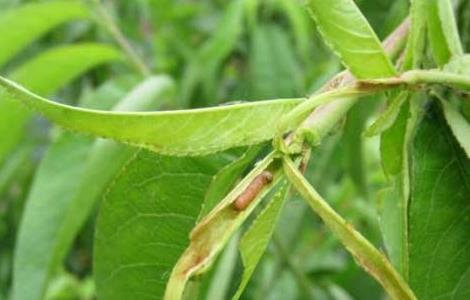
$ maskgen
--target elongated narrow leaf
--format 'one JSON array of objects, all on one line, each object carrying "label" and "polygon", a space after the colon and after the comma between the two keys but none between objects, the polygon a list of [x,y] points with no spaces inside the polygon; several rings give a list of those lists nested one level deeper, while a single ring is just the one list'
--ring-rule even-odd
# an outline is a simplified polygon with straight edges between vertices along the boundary
[{"label": "elongated narrow leaf", "polygon": [[210,284],[210,288],[207,290],[206,297],[201,299],[209,300],[213,300],[226,299],[228,295],[235,273],[237,260],[238,256],[238,252],[239,234],[236,234],[231,240],[225,249],[223,254],[222,254],[216,269],[211,279]]},{"label": "elongated narrow leaf", "polygon": [[94,266],[99,299],[147,299],[162,298],[168,278],[175,263],[188,244],[188,236],[195,223],[200,211],[205,192],[214,175],[223,167],[231,162],[224,154],[193,158],[182,158],[162,156],[142,150],[135,158],[131,159],[115,181],[102,204],[95,237]]},{"label": "elongated narrow leaf", "polygon": [[427,15],[429,0],[413,0],[411,3],[410,14],[412,22],[405,53],[402,69],[407,70],[420,67],[424,56],[427,25]]},{"label": "elongated narrow leaf", "polygon": [[345,220],[332,209],[329,205],[308,182],[299,171],[297,166],[288,158],[284,158],[284,169],[286,176],[302,197],[308,202],[311,207],[334,234],[339,238],[341,242],[361,266],[380,283],[390,297],[395,300],[404,299],[417,300],[407,284],[390,264],[387,258]]},{"label": "elongated narrow leaf", "polygon": [[447,72],[455,73],[461,75],[465,75],[470,76],[470,57],[469,53],[464,55],[455,57],[450,60],[449,63],[444,66],[443,70]]},{"label": "elongated narrow leaf", "polygon": [[364,139],[362,135],[367,120],[377,104],[377,98],[370,98],[368,99],[363,99],[352,108],[348,113],[344,130],[341,143],[345,147],[344,161],[345,169],[353,182],[359,194],[366,199],[369,197],[369,192],[368,187],[366,158],[364,152]]},{"label": "elongated narrow leaf", "polygon": [[389,104],[387,108],[377,119],[373,124],[366,129],[365,134],[368,138],[382,133],[387,130],[391,128],[397,119],[401,108],[404,103],[408,98],[408,93],[405,91],[403,91],[398,93],[395,97],[391,99]]},{"label": "elongated narrow leaf", "polygon": [[184,111],[176,111],[137,113],[121,113],[82,109],[61,104],[45,99],[30,92],[18,85],[4,78],[0,78],[0,87],[12,97],[44,115],[57,124],[68,129],[88,133],[145,148],[162,154],[177,155],[201,155],[211,153],[238,146],[253,145],[273,138],[276,132],[278,122],[283,115],[302,101],[301,99],[288,99],[267,101]]},{"label": "elongated narrow leaf", "polygon": [[409,206],[409,282],[419,299],[440,299],[444,300],[459,299],[468,299],[470,295],[470,274],[469,270],[470,260],[470,235],[469,231],[470,221],[468,217],[470,212],[470,161],[448,127],[441,113],[435,108],[426,115],[418,128],[412,149],[411,199]]},{"label": "elongated narrow leaf", "polygon": [[448,103],[444,101],[442,101],[443,108],[446,120],[456,139],[460,145],[467,155],[468,158],[470,158],[470,124],[460,112],[459,112]]},{"label": "elongated narrow leaf", "polygon": [[[15,255],[14,278],[14,299],[39,299],[43,295],[49,278],[65,256],[73,239],[111,178],[138,149],[106,141],[99,141],[93,145],[91,139],[78,136],[69,133],[63,135],[57,139],[48,151],[36,177],[31,194],[29,195],[22,222]],[[158,101],[150,101],[165,99],[164,95],[172,85],[167,77],[149,78],[125,98],[116,109],[139,110],[146,110],[157,107]],[[101,104],[103,108],[109,108]]]},{"label": "elongated narrow leaf", "polygon": [[296,58],[295,51],[287,34],[280,26],[272,24],[258,26],[254,32],[252,39],[250,62],[250,75],[251,79],[250,83],[251,91],[251,95],[256,99],[266,99],[276,97],[292,97],[304,94],[303,86],[299,63]]},{"label": "elongated narrow leaf", "polygon": [[381,191],[379,197],[379,207],[380,225],[383,238],[388,257],[395,268],[402,274],[404,274],[404,265],[405,259],[402,257],[406,254],[402,247],[403,241],[403,233],[405,232],[403,216],[403,212],[404,208],[402,206],[399,183],[397,182],[392,186]]},{"label": "elongated narrow leaf", "polygon": [[200,69],[201,67],[204,92],[205,96],[208,97],[214,96],[216,91],[217,74],[224,61],[234,49],[243,31],[244,27],[243,21],[245,0],[235,0],[230,2],[224,14],[221,18],[220,24],[216,27],[216,31],[211,36],[211,37],[201,48],[197,58]]},{"label": "elongated narrow leaf", "polygon": [[[70,194],[76,193],[79,185],[76,179],[80,177],[84,167],[82,163],[86,158],[92,139],[87,137],[76,137],[70,134],[66,134],[58,139],[48,151],[37,173],[26,207],[18,236],[18,240],[16,248],[14,266],[14,283],[12,299],[18,300],[25,299],[41,299],[50,273],[49,267],[53,264],[58,264],[54,261],[53,245],[57,232],[60,228],[64,211],[63,207]],[[68,172],[63,172],[66,165]]]},{"label": "elongated narrow leaf", "polygon": [[0,169],[0,197],[1,199],[6,190],[18,175],[18,173],[21,173],[23,168],[28,168],[31,163],[30,160],[34,149],[30,143],[26,143],[26,145],[22,145],[16,149],[5,163]]},{"label": "elongated narrow leaf", "polygon": [[266,250],[272,235],[284,203],[287,198],[290,186],[288,182],[285,180],[279,184],[280,186],[274,197],[270,201],[267,206],[256,219],[247,232],[243,236],[240,242],[240,251],[244,267],[244,271],[240,285],[236,293],[232,299],[234,300],[239,299],[245,288],[263,254]]},{"label": "elongated narrow leaf", "polygon": [[[106,62],[118,60],[122,55],[116,49],[106,45],[94,43],[82,43],[72,45],[60,46],[46,51],[31,59],[14,70],[8,77],[13,80],[25,85],[34,92],[42,95],[51,93],[51,91],[65,85],[76,77],[92,67]],[[49,69],[55,70],[53,72],[47,70]]]},{"label": "elongated narrow leaf", "polygon": [[308,14],[300,1],[278,0],[278,4],[281,10],[285,12],[286,16],[289,20],[290,24],[292,28],[295,39],[298,52],[301,54],[306,63],[311,54],[311,49],[310,45],[312,36],[312,29],[310,25],[309,15]]},{"label": "elongated narrow leaf", "polygon": [[380,146],[382,162],[382,165],[386,174],[395,175],[401,171],[403,166],[403,155],[406,131],[409,114],[409,106],[406,101],[401,107],[397,108],[398,114],[393,124],[386,130],[382,133]]},{"label": "elongated narrow leaf", "polygon": [[430,43],[437,63],[440,66],[447,64],[452,57],[462,55],[463,51],[459,36],[455,17],[453,11],[451,0],[428,0],[428,17],[427,15],[429,31],[428,29]]},{"label": "elongated narrow leaf", "polygon": [[248,148],[245,153],[232,163],[226,166],[217,173],[207,190],[205,198],[201,212],[200,219],[208,214],[230,191],[247,167],[254,159],[259,152],[261,147],[257,146]]},{"label": "elongated narrow leaf", "polygon": [[[115,50],[107,46],[96,44],[81,44],[77,45],[59,47],[48,51],[32,59],[11,73],[10,78],[26,86],[35,92],[42,95],[48,95],[54,92],[89,69],[101,64],[115,60],[120,57],[119,53]],[[0,134],[2,138],[2,143],[0,143],[0,164],[4,160],[6,155],[10,152],[23,136],[26,124],[32,113],[28,110],[20,103],[12,99],[7,95],[0,96]]]},{"label": "elongated narrow leaf", "polygon": [[213,84],[218,82],[217,77],[217,73],[222,63],[233,50],[243,30],[243,17],[245,4],[247,0],[234,0],[229,3],[215,31],[207,41],[197,50],[196,54],[186,70],[186,73],[183,77],[180,100],[183,107],[188,107],[190,104],[191,97],[198,86],[202,84],[204,96],[209,99],[204,99],[205,104],[213,104],[216,86]]},{"label": "elongated narrow leaf", "polygon": [[395,75],[396,71],[381,45],[375,33],[356,5],[353,0],[309,0],[308,5],[313,17],[316,21],[319,29],[322,33],[325,39],[346,65],[354,76],[361,79],[372,78],[389,77]]},{"label": "elongated narrow leaf", "polygon": [[0,14],[0,45],[2,45],[0,49],[0,67],[4,65],[10,59],[36,39],[53,28],[65,22],[77,19],[83,19],[87,17],[87,11],[80,1],[75,1],[51,1],[43,3],[35,3],[23,5],[18,8],[5,11]]}]

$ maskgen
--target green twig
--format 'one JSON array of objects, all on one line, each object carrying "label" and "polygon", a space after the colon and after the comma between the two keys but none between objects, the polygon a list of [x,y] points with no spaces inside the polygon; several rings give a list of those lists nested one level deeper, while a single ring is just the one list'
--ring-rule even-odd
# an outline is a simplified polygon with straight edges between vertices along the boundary
[{"label": "green twig", "polygon": [[287,177],[301,195],[326,224],[330,230],[334,232],[349,252],[353,255],[357,262],[381,284],[392,299],[399,300],[416,300],[416,298],[407,284],[392,266],[383,253],[378,250],[349,223],[331,208],[328,204],[317,192],[302,175],[290,158],[284,156],[284,170]]},{"label": "green twig", "polygon": [[470,76],[461,75],[459,74],[436,70],[413,70],[404,73],[397,77],[391,78],[386,78],[362,81],[365,85],[373,85],[396,86],[400,85],[415,86],[422,85],[437,84],[446,85],[466,90],[470,90]]},{"label": "green twig", "polygon": [[137,71],[145,77],[151,76],[151,71],[147,66],[141,59],[119,28],[100,0],[93,0],[94,4],[95,4],[97,13],[102,23],[108,31],[113,37],[117,43],[128,57],[133,64]]}]

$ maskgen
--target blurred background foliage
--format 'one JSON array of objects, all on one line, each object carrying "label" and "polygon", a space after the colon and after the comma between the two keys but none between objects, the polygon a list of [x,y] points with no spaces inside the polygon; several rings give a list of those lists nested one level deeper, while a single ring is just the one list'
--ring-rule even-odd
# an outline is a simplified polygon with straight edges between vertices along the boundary
[{"label": "blurred background foliage", "polygon": [[[317,89],[343,67],[321,40],[311,19],[299,0],[135,0],[131,1],[102,1],[102,8],[113,19],[132,48],[144,63],[144,70],[135,67],[108,30],[96,1],[85,1],[88,17],[79,16],[60,22],[0,65],[2,74],[16,74],[17,80],[39,93],[75,105],[100,101],[99,107],[111,107],[110,99],[120,99],[141,81],[147,69],[153,74],[167,74],[175,81],[176,87],[172,100],[163,104],[162,109],[174,109],[213,106],[228,102],[306,96]],[[380,287],[355,264],[344,250],[300,199],[295,198],[287,203],[269,248],[242,299],[385,299]],[[377,245],[382,245],[378,212],[381,208],[378,193],[386,184],[380,164],[377,139],[364,139],[361,134],[372,112],[381,109],[374,100],[366,99],[353,109],[348,116],[346,130],[336,130],[314,154],[306,175],[336,209]],[[9,143],[0,136],[0,189],[0,299],[8,299],[12,284],[12,271],[15,245],[24,207],[39,164],[50,144],[59,137],[61,132],[37,115],[22,122]],[[92,245],[95,213],[92,213],[76,237],[61,269],[55,271],[46,293],[46,299],[94,299],[92,274]],[[391,32],[408,14],[408,0],[357,0],[358,4],[381,38]],[[233,242],[203,284],[206,299],[220,299],[215,279],[224,274],[229,289],[236,289],[236,282],[229,280],[240,276],[241,266],[227,264],[224,260],[237,245]],[[459,24],[467,51],[470,50],[470,0],[454,1],[459,12]],[[74,60],[77,65],[61,63],[57,55],[34,66],[34,60],[60,48],[80,45],[113,46],[113,48],[94,49],[82,48],[63,55],[63,61]],[[10,11],[30,4],[49,1],[0,0],[0,21]],[[0,26],[0,37],[16,28]],[[7,118],[11,112],[0,106],[0,117]],[[0,38],[0,53],[9,41]],[[15,129],[8,125],[2,129],[11,135]],[[41,72],[48,68],[51,78]],[[112,49],[122,52],[116,56]]]}]

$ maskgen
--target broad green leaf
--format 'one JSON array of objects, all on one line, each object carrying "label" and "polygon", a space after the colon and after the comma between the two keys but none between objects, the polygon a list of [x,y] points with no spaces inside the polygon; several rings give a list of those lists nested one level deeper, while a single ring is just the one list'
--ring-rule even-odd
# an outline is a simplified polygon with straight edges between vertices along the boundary
[{"label": "broad green leaf", "polygon": [[368,79],[386,77],[390,77],[396,75],[396,71],[381,45],[375,33],[356,5],[353,0],[308,0],[308,7],[319,28],[325,39],[350,70],[354,76],[360,79]]},{"label": "broad green leaf", "polygon": [[240,298],[258,263],[265,252],[272,235],[284,203],[289,193],[289,185],[285,179],[279,185],[279,189],[261,213],[257,217],[247,232],[245,233],[240,241],[240,252],[244,267],[245,268],[243,273],[240,285],[236,293],[232,299],[236,300]]},{"label": "broad green leaf", "polygon": [[2,90],[18,101],[39,112],[55,123],[67,129],[88,133],[98,136],[112,139],[132,145],[146,148],[161,154],[176,155],[200,155],[207,154],[238,146],[244,146],[253,145],[273,138],[276,133],[277,125],[282,116],[302,101],[302,99],[287,99],[248,103],[193,110],[138,113],[123,113],[92,110],[78,108],[57,103],[33,94],[20,86],[4,78],[0,78],[0,85]]},{"label": "broad green leaf", "polygon": [[23,5],[18,8],[6,10],[0,14],[0,45],[2,45],[0,52],[0,67],[4,65],[10,59],[32,42],[48,31],[61,24],[76,19],[86,19],[88,14],[86,7],[79,1],[51,1],[44,3],[32,3]]},{"label": "broad green leaf", "polygon": [[469,270],[470,260],[469,242],[470,182],[470,161],[454,137],[442,115],[435,106],[425,116],[418,128],[412,147],[411,199],[409,205],[409,269],[410,273],[409,280],[411,286],[419,299],[431,299],[454,300],[467,299],[470,295],[470,274]]},{"label": "broad green leaf", "polygon": [[[52,145],[41,164],[26,205],[15,254],[14,279],[14,299],[40,299],[44,293],[48,280],[64,258],[76,234],[84,222],[112,177],[138,149],[107,141],[98,141],[93,144],[91,139],[67,133],[60,136]],[[161,76],[148,79],[131,92],[115,109],[120,110],[147,110],[158,106],[158,102],[163,99],[171,86],[170,80],[166,77]],[[101,108],[110,108],[105,105],[101,104]]]},{"label": "broad green leaf", "polygon": [[427,14],[429,39],[433,51],[434,57],[438,65],[442,66],[448,63],[453,56],[463,55],[463,51],[452,6],[451,0],[428,0],[428,16]]},{"label": "broad green leaf", "polygon": [[454,108],[453,108],[451,104],[445,101],[441,101],[443,108],[444,114],[448,124],[454,136],[464,151],[467,155],[468,158],[470,158],[470,123],[466,120],[464,116]]},{"label": "broad green leaf", "polygon": [[216,155],[193,158],[182,158],[161,156],[147,151],[141,151],[128,162],[114,182],[102,203],[95,236],[94,266],[98,295],[99,299],[147,299],[162,298],[168,278],[174,265],[189,243],[188,236],[196,221],[200,211],[205,192],[214,175],[230,161],[220,155]]},{"label": "broad green leaf", "polygon": [[[66,46],[58,47],[43,53],[27,62],[12,72],[9,77],[39,94],[46,95],[53,93],[60,88],[89,69],[101,64],[115,60],[119,58],[119,53],[115,50],[107,46],[96,44],[80,44],[78,45]],[[25,127],[32,114],[29,110],[25,109],[20,103],[13,100],[7,95],[0,96],[0,134],[2,137],[2,143],[0,143],[0,163],[2,163],[6,156],[15,146],[21,139],[24,133]]]},{"label": "broad green leaf", "polygon": [[251,94],[256,99],[266,99],[278,97],[290,97],[302,95],[303,91],[303,83],[299,65],[289,37],[281,27],[273,24],[268,25],[259,25],[254,31],[251,44],[250,67],[249,65]]}]

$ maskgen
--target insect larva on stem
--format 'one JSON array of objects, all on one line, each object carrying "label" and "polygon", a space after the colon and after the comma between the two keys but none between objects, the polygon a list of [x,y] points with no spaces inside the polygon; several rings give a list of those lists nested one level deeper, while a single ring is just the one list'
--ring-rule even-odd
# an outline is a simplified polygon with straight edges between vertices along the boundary
[{"label": "insect larva on stem", "polygon": [[255,177],[242,194],[238,196],[236,200],[233,203],[234,210],[241,211],[245,210],[267,184],[271,183],[273,179],[273,174],[268,171],[263,171],[262,173]]}]

